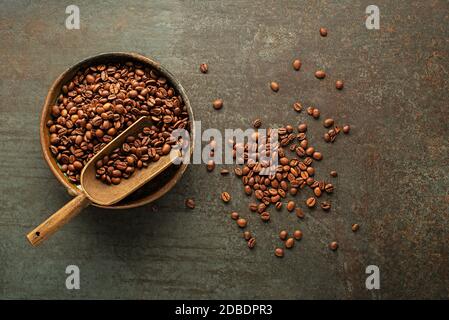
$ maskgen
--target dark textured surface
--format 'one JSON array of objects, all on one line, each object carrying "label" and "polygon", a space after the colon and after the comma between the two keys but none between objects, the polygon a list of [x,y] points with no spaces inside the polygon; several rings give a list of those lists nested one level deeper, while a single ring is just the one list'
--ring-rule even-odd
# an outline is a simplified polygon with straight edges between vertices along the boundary
[{"label": "dark textured surface", "polygon": [[[447,1],[375,1],[381,11],[381,31],[368,31],[365,27],[365,8],[372,1],[164,1],[76,1],[81,11],[81,30],[65,30],[65,4],[58,1],[2,1],[0,15],[0,55],[2,59],[1,95],[0,192],[0,298],[288,298],[449,298],[448,89],[448,19],[449,5]],[[43,246],[36,249],[27,244],[25,234],[71,198],[51,174],[40,153],[38,122],[41,107],[50,84],[66,68],[87,56],[106,51],[134,51],[155,58],[175,74],[188,92],[196,117],[207,127],[227,128],[246,127],[257,116],[267,125],[295,124],[306,117],[305,112],[298,116],[290,107],[296,99],[320,107],[323,116],[333,116],[340,123],[349,122],[353,129],[349,137],[340,137],[334,145],[326,145],[321,138],[324,130],[319,122],[308,119],[311,141],[324,153],[325,159],[317,165],[318,176],[325,178],[331,169],[339,171],[331,213],[314,210],[301,223],[285,211],[276,214],[268,227],[247,210],[248,201],[235,177],[221,177],[218,171],[208,174],[204,166],[191,166],[180,183],[158,203],[160,210],[153,213],[149,206],[123,212],[89,208]],[[292,231],[297,226],[304,231],[304,239],[282,259],[274,258],[273,249],[279,243],[276,234],[282,227]],[[248,217],[259,244],[252,252],[247,249],[240,232],[227,215],[234,208]],[[81,268],[81,291],[65,290],[65,266],[75,264]],[[381,273],[381,290],[365,290],[365,267],[370,264],[379,265]],[[218,197],[223,188],[233,195],[232,203],[225,207]],[[211,108],[211,101],[217,97],[224,98],[225,106],[219,113]],[[329,74],[324,81],[315,80],[312,72],[323,67]],[[197,205],[195,211],[184,209],[185,197],[195,197]],[[301,72],[292,71],[291,62],[296,56],[303,60]],[[334,80],[343,78],[347,85],[342,92],[334,90]],[[202,75],[197,68],[202,61],[210,64],[209,74]],[[327,243],[333,240],[341,243],[338,252],[327,250]],[[280,91],[275,95],[267,85],[274,80],[280,82]],[[322,25],[330,30],[327,38],[320,37],[318,31]],[[350,226],[356,222],[362,226],[358,233],[351,233]]]}]

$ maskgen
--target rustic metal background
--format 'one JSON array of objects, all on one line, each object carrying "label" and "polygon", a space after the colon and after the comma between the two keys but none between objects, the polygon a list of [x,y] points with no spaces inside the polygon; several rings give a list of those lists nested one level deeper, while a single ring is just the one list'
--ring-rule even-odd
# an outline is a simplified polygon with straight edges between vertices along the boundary
[{"label": "rustic metal background", "polygon": [[[58,1],[1,1],[0,20],[0,54],[2,65],[0,84],[0,164],[0,259],[0,298],[331,298],[449,298],[449,257],[448,64],[448,19],[449,5],[447,1],[196,1],[79,1],[67,3]],[[38,133],[40,111],[49,86],[63,70],[85,57],[107,51],[133,51],[155,58],[176,75],[189,94],[196,117],[206,127],[229,128],[246,127],[258,116],[266,125],[295,124],[307,116],[295,114],[290,105],[297,99],[318,106],[324,116],[333,116],[340,123],[349,122],[353,129],[349,137],[340,137],[334,145],[325,144],[321,138],[323,131],[321,124],[308,118],[311,139],[324,154],[325,160],[317,165],[318,175],[324,177],[332,169],[339,171],[331,212],[313,211],[301,222],[285,211],[276,214],[268,227],[247,211],[248,200],[234,176],[221,177],[218,170],[208,174],[204,166],[192,166],[175,189],[158,202],[159,212],[152,212],[150,206],[119,213],[93,208],[88,209],[40,248],[32,248],[25,239],[26,233],[71,198],[53,176],[41,156]],[[274,257],[273,248],[279,243],[275,234],[282,228],[301,227],[305,238],[281,260]],[[228,215],[232,208],[248,216],[259,243],[253,252],[247,249],[239,231]],[[75,264],[81,268],[81,291],[65,290],[65,266]],[[378,5],[381,12],[381,31],[370,31],[365,28],[365,7],[370,4]],[[365,267],[371,264],[379,265],[381,273],[381,290],[368,291],[365,287]],[[79,6],[81,13],[81,30],[65,29],[65,6],[73,3]],[[232,203],[225,207],[218,196],[223,189],[233,195]],[[218,97],[225,99],[224,108],[218,112],[211,109],[211,101]],[[329,77],[322,81],[314,79],[313,73],[318,67],[327,70]],[[185,209],[183,202],[186,197],[195,197],[197,205],[195,211]],[[296,56],[303,60],[302,70],[294,73],[290,64]],[[336,78],[343,78],[347,85],[341,93],[333,88]],[[326,246],[332,239],[340,242],[340,250],[332,253]],[[282,87],[276,95],[268,89],[268,83],[274,80]],[[203,61],[210,65],[210,73],[204,76],[197,69]],[[322,25],[330,30],[327,38],[320,37],[318,31]],[[360,232],[353,234],[350,229],[352,222],[361,224]]]}]

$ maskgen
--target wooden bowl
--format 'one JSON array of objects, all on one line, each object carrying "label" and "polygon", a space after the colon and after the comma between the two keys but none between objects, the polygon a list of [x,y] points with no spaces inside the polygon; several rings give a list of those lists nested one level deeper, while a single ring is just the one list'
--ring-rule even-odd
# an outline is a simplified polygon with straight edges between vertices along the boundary
[{"label": "wooden bowl", "polygon": [[[189,115],[190,143],[192,153],[195,139],[195,135],[193,123],[194,120],[191,106],[185,91],[177,79],[168,71],[157,62],[149,58],[136,53],[113,52],[111,53],[103,53],[86,59],[69,68],[58,77],[52,85],[47,95],[42,111],[40,125],[40,138],[43,155],[52,172],[61,184],[65,186],[70,195],[75,196],[80,193],[80,186],[72,183],[68,179],[60,169],[50,150],[49,134],[49,130],[46,124],[50,118],[51,107],[55,104],[58,97],[60,95],[62,86],[71,80],[78,70],[82,69],[90,65],[101,64],[105,64],[113,62],[119,62],[134,61],[146,66],[152,67],[162,75],[167,78],[176,91],[183,99]],[[96,206],[111,209],[126,209],[140,206],[151,203],[166,194],[180,179],[187,168],[187,164],[182,164],[178,166],[172,166],[158,176],[158,177],[115,205],[107,206],[96,205]]]}]

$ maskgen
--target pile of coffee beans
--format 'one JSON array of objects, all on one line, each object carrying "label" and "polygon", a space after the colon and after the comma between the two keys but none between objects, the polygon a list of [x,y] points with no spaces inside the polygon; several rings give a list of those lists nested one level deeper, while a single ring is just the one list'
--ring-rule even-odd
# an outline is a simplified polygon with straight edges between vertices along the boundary
[{"label": "pile of coffee beans", "polygon": [[171,136],[168,132],[165,132],[163,142],[159,138],[158,130],[156,126],[142,128],[144,129],[136,135],[131,135],[127,137],[125,142],[120,147],[113,150],[111,154],[105,156],[100,160],[95,163],[96,169],[96,178],[109,185],[113,184],[116,185],[120,183],[122,179],[128,179],[134,173],[136,169],[140,169],[148,167],[149,163],[158,161],[161,157],[169,154],[173,145],[177,142],[175,138]]},{"label": "pile of coffee beans", "polygon": [[[50,149],[61,169],[72,183],[79,183],[82,169],[92,156],[101,149],[116,136],[142,116],[150,116],[154,124],[149,133],[147,147],[149,152],[148,157],[154,159],[155,155],[160,153],[166,144],[171,132],[178,128],[188,128],[188,113],[182,98],[175,90],[165,77],[161,76],[156,70],[135,62],[128,62],[91,66],[77,72],[73,79],[62,87],[61,93],[51,111],[51,119],[47,122],[50,138]],[[119,177],[115,177],[111,174],[106,175],[106,181],[113,183],[112,178],[117,182]],[[103,164],[109,166],[111,158]]]}]

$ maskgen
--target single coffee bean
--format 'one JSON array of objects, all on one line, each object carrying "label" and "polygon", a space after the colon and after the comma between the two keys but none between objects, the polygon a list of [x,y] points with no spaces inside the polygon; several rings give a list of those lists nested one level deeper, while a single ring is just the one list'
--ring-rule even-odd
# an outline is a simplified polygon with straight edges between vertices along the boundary
[{"label": "single coffee bean", "polygon": [[252,190],[250,186],[248,185],[247,184],[244,188],[244,191],[246,195],[250,195],[252,194]]},{"label": "single coffee bean", "polygon": [[262,221],[267,222],[270,220],[270,214],[267,212],[262,212],[260,215],[260,216],[262,220]]},{"label": "single coffee bean", "polygon": [[303,133],[307,131],[307,124],[303,123],[299,125],[298,128],[298,132]]},{"label": "single coffee bean", "polygon": [[302,209],[300,208],[296,208],[295,212],[297,217],[302,219],[303,217],[304,219],[304,213]]},{"label": "single coffee bean", "polygon": [[237,221],[237,225],[241,228],[245,228],[247,225],[247,220],[242,218],[239,218]]},{"label": "single coffee bean", "polygon": [[327,29],[322,27],[321,29],[320,27],[319,33],[320,31],[320,35],[323,37],[326,37],[327,35]]},{"label": "single coffee bean", "polygon": [[238,176],[242,176],[242,169],[238,167],[237,166],[234,170],[235,175]]},{"label": "single coffee bean", "polygon": [[285,242],[285,247],[288,249],[292,248],[294,245],[294,238],[288,238]]},{"label": "single coffee bean", "polygon": [[298,59],[297,59],[293,61],[292,65],[295,70],[298,71],[300,70],[302,64],[300,60]]},{"label": "single coffee bean", "polygon": [[251,232],[249,231],[245,231],[243,234],[243,238],[248,241],[249,240],[252,238]]},{"label": "single coffee bean", "polygon": [[343,81],[341,80],[337,80],[336,83],[336,89],[341,90],[343,89],[344,85]]},{"label": "single coffee bean", "polygon": [[262,125],[262,121],[259,119],[255,119],[253,122],[253,126],[254,128],[258,128]]},{"label": "single coffee bean", "polygon": [[289,201],[287,204],[287,210],[290,212],[292,212],[295,208],[296,205],[295,204],[293,201]]},{"label": "single coffee bean", "polygon": [[326,73],[324,71],[320,70],[319,70],[315,72],[315,77],[319,79],[324,79],[326,75]]},{"label": "single coffee bean", "polygon": [[228,175],[229,174],[229,170],[228,169],[224,169],[224,168],[220,170],[220,174],[223,175]]},{"label": "single coffee bean", "polygon": [[212,171],[215,169],[215,162],[213,160],[209,160],[206,167],[207,167],[207,171],[211,172]]},{"label": "single coffee bean", "polygon": [[317,188],[313,188],[315,189],[313,190],[316,197],[320,197],[322,193],[321,189],[319,187],[315,187]]},{"label": "single coffee bean", "polygon": [[214,100],[213,104],[213,108],[217,110],[221,109],[223,106],[223,100],[221,99],[217,99],[215,100]]},{"label": "single coffee bean", "polygon": [[301,231],[299,230],[295,230],[293,235],[296,240],[301,240],[303,235]]},{"label": "single coffee bean", "polygon": [[238,220],[239,218],[239,214],[238,213],[234,211],[235,212],[231,212],[231,218],[234,220]]},{"label": "single coffee bean", "polygon": [[200,63],[200,71],[205,74],[206,73],[208,72],[208,65],[206,63],[202,63],[201,65]]},{"label": "single coffee bean", "polygon": [[279,257],[283,257],[284,255],[284,250],[281,248],[276,248],[275,251],[275,256]]},{"label": "single coffee bean", "polygon": [[276,92],[279,90],[279,84],[276,82],[271,82],[270,86],[273,91]]},{"label": "single coffee bean", "polygon": [[195,203],[194,199],[188,198],[190,199],[186,199],[185,204],[187,208],[194,209],[195,207]]},{"label": "single coffee bean", "polygon": [[334,191],[334,187],[333,185],[329,183],[330,184],[326,184],[324,187],[324,190],[328,193],[332,193]]},{"label": "single coffee bean", "polygon": [[334,241],[329,244],[329,248],[334,251],[338,249],[338,243],[335,241]]},{"label": "single coffee bean", "polygon": [[313,118],[318,119],[320,116],[320,112],[318,108],[314,108],[316,109],[313,109],[312,116]]},{"label": "single coffee bean", "polygon": [[330,210],[331,206],[330,202],[326,201],[323,201],[320,205],[322,209],[326,211]]},{"label": "single coffee bean", "polygon": [[334,170],[330,172],[330,175],[333,177],[337,177],[338,175],[337,171]]},{"label": "single coffee bean", "polygon": [[276,201],[275,207],[277,210],[281,210],[282,208],[282,204],[283,206],[282,202],[278,201],[277,203]]},{"label": "single coffee bean", "polygon": [[293,105],[293,109],[297,112],[301,112],[303,107],[302,106],[300,102],[295,102]]},{"label": "single coffee bean", "polygon": [[255,212],[257,211],[258,205],[255,203],[250,203],[249,206],[250,211]]},{"label": "single coffee bean", "polygon": [[313,111],[315,108],[311,106],[307,108],[307,113],[308,115],[312,115],[313,113]]},{"label": "single coffee bean", "polygon": [[222,192],[221,197],[222,200],[226,203],[228,203],[231,199],[231,197],[229,193],[227,192]]},{"label": "single coffee bean", "polygon": [[316,204],[316,199],[313,197],[309,197],[306,201],[306,205],[310,208],[314,207]]},{"label": "single coffee bean", "polygon": [[325,119],[323,123],[324,127],[329,128],[327,127],[331,127],[334,123],[334,120],[331,118],[327,118],[329,119]]},{"label": "single coffee bean", "polygon": [[323,157],[321,153],[319,152],[314,152],[312,155],[313,159],[318,160],[322,160]]},{"label": "single coffee bean", "polygon": [[350,130],[350,126],[348,125],[344,125],[343,128],[343,132],[346,134],[348,134]]},{"label": "single coffee bean", "polygon": [[279,238],[282,240],[286,240],[287,236],[288,236],[288,232],[284,230],[282,230],[279,234]]},{"label": "single coffee bean", "polygon": [[251,249],[255,247],[256,243],[256,239],[254,238],[250,238],[247,243],[248,247],[249,248]]},{"label": "single coffee bean", "polygon": [[357,224],[353,224],[351,228],[353,232],[357,232],[359,230],[360,226]]}]

